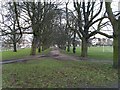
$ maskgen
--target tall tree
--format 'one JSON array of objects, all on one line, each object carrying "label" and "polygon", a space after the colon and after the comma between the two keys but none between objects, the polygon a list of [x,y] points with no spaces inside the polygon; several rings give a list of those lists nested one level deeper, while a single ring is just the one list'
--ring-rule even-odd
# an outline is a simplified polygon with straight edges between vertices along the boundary
[{"label": "tall tree", "polygon": [[66,3],[66,28],[65,32],[66,30],[67,40],[67,51],[70,52],[70,48],[71,40],[71,31],[68,24],[69,24],[69,19],[68,21],[69,17],[68,8],[69,1],[67,2]]},{"label": "tall tree", "polygon": [[[112,25],[113,29],[113,67],[117,68],[118,66],[118,59],[119,55],[118,50],[118,44],[119,46],[118,41],[119,40],[118,36],[120,32],[119,25],[120,27],[120,24],[118,20],[116,18],[112,11],[111,4],[111,2],[107,2],[106,0],[105,5],[108,16],[109,19]],[[118,13],[119,15],[120,13],[120,12]],[[119,17],[120,19],[120,16]]]},{"label": "tall tree", "polygon": [[54,24],[54,28],[53,35],[54,33],[53,37],[54,35],[53,40],[54,40],[53,44],[56,45],[61,49],[67,50],[66,49],[67,36],[66,31],[66,27],[65,23],[62,22],[62,20],[65,20],[65,15],[63,14],[65,14],[63,10],[62,9],[58,9],[57,12],[57,18],[56,16]]},{"label": "tall tree", "polygon": [[26,11],[31,23],[31,26],[30,24],[33,34],[33,38],[31,50],[31,55],[35,55],[36,53],[37,46],[39,49],[39,53],[42,45],[43,51],[46,47],[47,44],[47,48],[49,44],[46,42],[49,42],[48,39],[47,35],[48,36],[50,35],[49,30],[51,30],[52,24],[52,20],[53,20],[55,15],[54,10],[56,7],[57,6],[53,3],[51,2],[47,2],[43,1],[45,2],[24,2],[24,6],[23,7],[25,11]]},{"label": "tall tree", "polygon": [[[93,36],[98,33],[104,35],[108,36],[104,33],[100,32],[100,29],[96,30],[98,29],[94,30],[91,30],[91,27],[95,24],[97,25],[98,22],[102,22],[100,21],[102,20],[106,17],[104,16],[98,17],[102,10],[103,4],[104,3],[100,0],[97,0],[100,2],[94,2],[91,0],[88,1],[90,2],[85,2],[85,0],[83,2],[79,2],[74,0],[74,7],[77,14],[76,19],[77,17],[78,29],[79,30],[76,30],[77,33],[82,42],[81,51],[81,56],[83,57],[87,57],[88,47],[88,42],[89,38]],[[97,11],[95,11],[96,9],[97,7]]]},{"label": "tall tree", "polygon": [[[69,0],[64,4],[66,5],[65,9],[67,10],[65,10],[66,16],[66,27],[67,41],[67,50],[69,53],[70,49],[70,45],[73,44],[73,53],[75,53],[75,49],[76,47],[75,43],[76,33],[77,26],[76,22],[76,18],[73,11],[68,8]],[[73,39],[72,37],[73,35]],[[71,27],[72,27],[72,28],[71,29]]]}]

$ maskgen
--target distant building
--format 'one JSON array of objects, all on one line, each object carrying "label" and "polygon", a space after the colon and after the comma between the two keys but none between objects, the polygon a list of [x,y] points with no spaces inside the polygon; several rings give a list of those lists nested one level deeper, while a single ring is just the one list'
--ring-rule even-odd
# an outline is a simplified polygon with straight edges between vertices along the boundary
[{"label": "distant building", "polygon": [[20,43],[19,42],[17,46],[19,47],[17,48],[30,48],[31,46],[31,42],[26,39],[22,40]]},{"label": "distant building", "polygon": [[108,38],[95,38],[95,39],[88,41],[91,42],[92,45],[95,46],[104,46],[102,45],[108,46],[112,46],[113,44],[113,40]]}]

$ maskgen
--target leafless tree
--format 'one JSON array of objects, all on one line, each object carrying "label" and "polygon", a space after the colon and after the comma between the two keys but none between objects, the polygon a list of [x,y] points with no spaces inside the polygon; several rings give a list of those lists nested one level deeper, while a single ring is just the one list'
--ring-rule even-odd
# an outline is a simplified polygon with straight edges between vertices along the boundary
[{"label": "leafless tree", "polygon": [[119,31],[120,27],[119,28],[120,24],[120,16],[119,17],[119,19],[115,19],[117,18],[114,16],[116,16],[120,15],[120,10],[119,12],[118,10],[118,13],[115,15],[113,13],[111,6],[111,2],[107,2],[107,0],[105,3],[106,9],[108,16],[109,19],[112,25],[113,29],[113,41],[114,39],[113,44],[113,67],[116,68],[118,67],[118,61],[119,60],[120,63],[120,61],[119,58],[118,58],[119,56],[119,52],[118,48],[119,44],[118,41],[119,43],[119,39],[120,29]]},{"label": "leafless tree", "polygon": [[[113,37],[111,36],[110,36],[102,32],[100,32],[100,29],[91,30],[91,26],[92,28],[95,24],[99,27],[99,23],[101,26],[101,22],[104,18],[108,18],[103,14],[103,16],[99,17],[98,17],[101,12],[102,12],[103,2],[100,0],[97,1],[99,2],[94,2],[91,0],[88,1],[90,2],[85,2],[85,0],[83,2],[79,2],[76,0],[76,1],[74,0],[74,7],[77,15],[76,15],[78,26],[78,30],[76,30],[77,33],[79,37],[82,41],[81,52],[81,56],[83,57],[87,57],[88,45],[88,40],[93,36],[98,33],[108,37]],[[98,9],[97,10],[97,11],[94,10]],[[97,22],[98,24],[96,24]]]},{"label": "leafless tree", "polygon": [[[17,7],[19,3],[15,2],[7,2],[7,4],[2,6],[7,13],[4,14],[1,10],[2,21],[0,21],[1,25],[0,29],[1,29],[2,36],[6,36],[5,35],[9,36],[12,42],[13,46],[13,51],[16,52],[17,52],[17,47],[16,46],[19,40],[21,39],[22,35],[22,31],[20,27],[19,19],[20,17],[19,18],[20,14],[20,9]],[[17,34],[18,33],[20,34]]]}]

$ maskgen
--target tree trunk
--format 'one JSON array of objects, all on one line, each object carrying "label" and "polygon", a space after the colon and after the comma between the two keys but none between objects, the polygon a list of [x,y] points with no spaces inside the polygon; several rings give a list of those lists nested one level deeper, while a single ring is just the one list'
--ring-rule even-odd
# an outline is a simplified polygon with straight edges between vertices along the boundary
[{"label": "tree trunk", "polygon": [[114,28],[113,26],[114,32],[114,36],[113,41],[114,39],[113,44],[113,66],[114,68],[118,68],[119,63],[120,65],[120,61],[119,58],[120,60],[119,55],[120,54],[119,51],[120,53],[119,49],[120,45],[119,47],[120,43],[119,45],[120,38],[119,34],[120,36],[120,18],[119,16],[118,22],[114,23]]},{"label": "tree trunk", "polygon": [[120,32],[120,28],[119,30],[120,26],[120,16],[118,21],[117,21],[113,14],[111,6],[111,2],[105,2],[106,9],[108,16],[109,19],[112,25],[113,29],[113,37],[114,35],[113,40],[113,66],[114,68],[118,68],[118,61],[119,57],[118,59],[119,55],[118,51],[119,53],[118,49],[120,48],[118,48],[119,44],[118,39],[119,41],[119,36],[118,36]]},{"label": "tree trunk", "polygon": [[13,52],[17,52],[16,40],[16,35],[14,31],[13,40]]},{"label": "tree trunk", "polygon": [[34,36],[33,38],[31,50],[31,54],[29,55],[36,55],[37,42],[37,38]]},{"label": "tree trunk", "polygon": [[76,53],[76,48],[74,44],[73,47],[73,53]]},{"label": "tree trunk", "polygon": [[41,53],[41,46],[39,46],[38,49],[38,53]]},{"label": "tree trunk", "polygon": [[17,49],[16,42],[13,42],[13,52],[17,52]]},{"label": "tree trunk", "polygon": [[41,42],[39,41],[38,49],[38,53],[41,53]]},{"label": "tree trunk", "polygon": [[67,51],[68,52],[70,52],[70,41],[68,39]]},{"label": "tree trunk", "polygon": [[76,48],[75,37],[73,40],[73,53],[76,53]]},{"label": "tree trunk", "polygon": [[113,28],[114,31],[113,36],[114,36],[113,39],[113,66],[114,68],[118,68],[118,55],[119,57],[118,48],[118,35],[120,31],[118,28],[119,28],[119,26],[118,22],[114,22],[113,25],[114,23]]},{"label": "tree trunk", "polygon": [[[119,15],[118,22],[118,68],[120,68],[120,21],[120,17]],[[118,72],[120,72],[120,69],[119,70]],[[120,81],[120,76],[119,79]]]},{"label": "tree trunk", "polygon": [[116,68],[117,68],[118,64],[118,36],[116,34],[113,39],[113,67]]},{"label": "tree trunk", "polygon": [[76,33],[74,29],[74,33],[73,42],[73,53],[76,53],[76,42],[75,44]]},{"label": "tree trunk", "polygon": [[87,41],[84,37],[82,40],[81,53],[81,57],[87,57],[88,47]]}]

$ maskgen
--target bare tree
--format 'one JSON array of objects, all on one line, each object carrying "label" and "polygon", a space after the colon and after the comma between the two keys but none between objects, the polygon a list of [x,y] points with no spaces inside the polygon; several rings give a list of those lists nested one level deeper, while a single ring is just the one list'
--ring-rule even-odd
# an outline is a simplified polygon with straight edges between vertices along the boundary
[{"label": "bare tree", "polygon": [[[99,18],[98,16],[101,12],[102,11],[103,3],[101,0],[99,0],[99,4],[98,2],[93,2],[90,0],[92,2],[84,2],[86,1],[82,2],[79,2],[74,0],[74,7],[77,14],[76,19],[77,17],[78,26],[78,30],[76,30],[77,33],[79,37],[82,41],[81,52],[81,56],[83,57],[87,57],[88,46],[88,42],[89,38],[93,36],[98,33],[108,37],[112,37],[104,33],[100,32],[100,29],[92,30],[91,32],[91,27],[95,24],[99,22],[100,23],[104,18],[108,18],[105,16],[104,15]],[[96,10],[96,5],[97,7],[97,11],[93,11]]]},{"label": "bare tree", "polygon": [[[66,5],[65,9],[67,10],[65,10],[66,16],[66,26],[67,40],[68,44],[67,45],[67,50],[69,53],[70,49],[70,44],[73,44],[73,53],[75,53],[76,45],[76,40],[75,42],[76,34],[77,26],[76,21],[76,17],[73,12],[75,11],[73,11],[68,8],[69,0],[64,4]],[[72,28],[71,29],[71,27],[72,27]],[[72,37],[73,37],[73,38],[72,39]]]},{"label": "bare tree", "polygon": [[[2,7],[6,10],[7,8],[7,14],[3,14],[1,11],[2,21],[0,23],[2,24],[1,29],[0,27],[2,34],[2,36],[6,36],[5,35],[9,36],[12,42],[13,46],[13,51],[16,52],[17,52],[17,46],[16,46],[20,39],[21,39],[22,35],[22,31],[20,27],[19,20],[20,13],[20,9],[17,8],[17,7],[19,3],[13,2],[7,2],[7,6],[8,5],[7,7],[6,5]],[[18,33],[20,34],[17,34]]]},{"label": "bare tree", "polygon": [[54,19],[55,15],[54,8],[55,10],[56,6],[54,3],[50,2],[23,2],[24,5],[23,6],[24,9],[27,13],[27,15],[29,18],[33,34],[33,38],[31,50],[31,55],[35,55],[36,54],[36,50],[38,46],[39,52],[41,51],[41,45],[43,49],[43,50],[47,48],[45,47],[48,47],[50,42],[49,43],[48,37],[50,40],[50,34],[49,30],[50,31],[52,27],[52,20]]},{"label": "bare tree", "polygon": [[[119,40],[118,36],[120,33],[119,27],[120,25],[119,20],[117,20],[115,16],[116,16],[115,14],[114,16],[111,6],[111,2],[105,2],[106,9],[108,16],[109,19],[112,25],[113,29],[113,41],[114,39],[113,44],[113,50],[114,48],[113,53],[113,67],[117,68],[118,66],[118,61],[119,59],[118,56],[119,58],[118,47],[119,46],[118,41]],[[120,10],[119,13],[117,15],[119,15],[120,14]],[[120,15],[119,18],[120,20]]]},{"label": "bare tree", "polygon": [[70,48],[71,40],[71,35],[72,37],[71,31],[68,24],[69,24],[69,19],[68,6],[69,2],[70,1],[66,2],[66,28],[67,40],[67,51],[70,52]]},{"label": "bare tree", "polygon": [[53,35],[54,33],[53,37],[54,35],[53,39],[53,43],[54,45],[58,45],[59,48],[62,49],[66,50],[67,34],[66,33],[66,24],[62,22],[63,18],[65,21],[65,13],[62,9],[58,9],[57,12],[57,17],[55,19],[54,28]]}]

